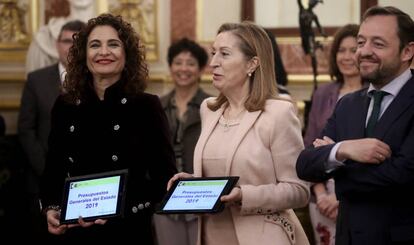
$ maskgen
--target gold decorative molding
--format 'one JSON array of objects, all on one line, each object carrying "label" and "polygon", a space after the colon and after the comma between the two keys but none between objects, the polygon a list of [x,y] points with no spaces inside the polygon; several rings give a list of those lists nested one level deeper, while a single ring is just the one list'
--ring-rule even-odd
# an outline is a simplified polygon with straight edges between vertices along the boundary
[{"label": "gold decorative molding", "polygon": [[[296,44],[301,45],[301,38],[299,37],[276,37],[276,40],[278,44]],[[334,37],[330,36],[326,38],[318,36],[318,37],[315,38],[316,40],[323,44],[328,44],[332,42]]]},{"label": "gold decorative molding", "polygon": [[146,53],[146,59],[149,61],[158,61],[159,57],[159,53],[158,48],[159,48],[158,33],[158,8],[157,4],[158,0],[119,0],[115,3],[108,6],[108,11],[116,15],[120,15],[131,24],[139,35],[145,45]]},{"label": "gold decorative molding", "polygon": [[204,14],[203,8],[203,4],[202,0],[196,0],[196,40],[201,40],[201,39],[203,35],[203,12]]},{"label": "gold decorative molding", "polygon": [[26,47],[30,40],[30,30],[29,19],[27,18],[28,8],[27,2],[15,0],[0,0],[0,48],[13,48]]},{"label": "gold decorative molding", "polygon": [[39,18],[40,5],[39,0],[33,0],[31,1],[30,16],[32,33],[36,33],[38,30],[40,26]]},{"label": "gold decorative molding", "polygon": [[0,48],[0,63],[24,63],[26,59],[27,50],[25,49],[6,49]]},{"label": "gold decorative molding", "polygon": [[[25,82],[26,78],[24,73],[0,73],[0,83],[5,82],[14,83],[18,83]],[[0,54],[1,56],[1,52]]]},{"label": "gold decorative molding", "polygon": [[[313,83],[313,75],[288,75],[288,81],[289,85],[309,85]],[[317,81],[320,82],[329,82],[332,80],[329,75],[325,74],[323,75],[318,75],[317,77]]]},{"label": "gold decorative molding", "polygon": [[300,101],[296,101],[296,105],[298,112],[299,115],[302,116],[304,115],[305,109],[305,102],[301,100]]},{"label": "gold decorative molding", "polygon": [[[24,63],[26,56],[27,49],[33,34],[35,30],[37,30],[39,26],[38,16],[39,10],[39,4],[38,0],[21,0],[19,1],[13,1],[16,5],[14,10],[19,12],[17,16],[19,19],[17,23],[15,23],[17,20],[13,22],[4,18],[0,16],[1,20],[8,22],[1,23],[1,28],[7,28],[6,24],[7,25],[16,25],[18,30],[19,30],[16,34],[16,40],[6,41],[0,41],[0,63]],[[0,1],[1,4],[7,4],[6,2]],[[18,7],[20,5],[24,6],[24,8]],[[1,8],[2,11],[8,11],[2,8]]]},{"label": "gold decorative molding", "polygon": [[99,14],[108,12],[108,1],[106,0],[95,0],[96,11],[98,15]]},{"label": "gold decorative molding", "polygon": [[149,74],[149,83],[164,83],[168,82],[169,78],[169,74],[157,73],[153,73],[155,74]]},{"label": "gold decorative molding", "polygon": [[19,109],[20,105],[20,99],[0,99],[0,110],[15,110]]}]

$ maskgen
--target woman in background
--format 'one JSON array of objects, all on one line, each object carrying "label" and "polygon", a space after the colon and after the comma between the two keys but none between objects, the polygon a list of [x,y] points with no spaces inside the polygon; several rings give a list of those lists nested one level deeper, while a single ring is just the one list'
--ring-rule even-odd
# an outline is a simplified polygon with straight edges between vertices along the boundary
[{"label": "woman in background", "polygon": [[[229,194],[221,197],[221,201],[227,203],[224,211],[218,214],[201,216],[199,224],[199,244],[207,245],[216,244],[240,245],[263,244],[309,244],[299,221],[292,209],[306,205],[309,197],[309,189],[307,183],[300,180],[296,175],[295,164],[299,153],[303,148],[300,125],[293,103],[279,98],[277,93],[274,68],[272,47],[269,38],[263,29],[250,22],[244,22],[239,24],[224,24],[220,27],[213,45],[212,59],[210,63],[213,75],[213,84],[220,92],[219,96],[206,99],[201,106],[202,130],[194,153],[194,176],[201,177],[226,176],[240,176],[238,184]],[[180,177],[187,178],[193,175],[182,172],[174,176],[169,182],[169,187]]]},{"label": "woman in background", "polygon": [[[359,74],[354,57],[357,47],[357,37],[359,26],[354,24],[348,24],[338,30],[334,37],[334,40],[331,49],[329,61],[330,69],[330,75],[333,80],[331,83],[320,85],[312,97],[312,104],[309,115],[309,121],[304,139],[305,147],[312,146],[314,140],[319,137],[328,119],[332,114],[338,100],[343,96],[349,93],[362,89],[364,85]],[[333,178],[324,183],[316,183],[311,187],[312,195],[309,205],[309,211],[315,238],[316,245],[331,245],[335,244],[335,232],[336,220],[338,209],[338,202],[335,195]]]},{"label": "woman in background", "polygon": [[[193,173],[193,159],[194,149],[201,131],[200,106],[203,100],[209,96],[200,87],[201,76],[208,59],[207,51],[195,42],[186,38],[183,38],[171,45],[168,51],[168,60],[171,76],[174,83],[174,89],[169,93],[161,98],[161,102],[168,119],[172,136],[172,142],[174,149],[176,160],[176,166],[178,170]],[[154,215],[158,245],[195,245],[197,237],[197,218],[193,215],[188,214],[186,215]]]}]

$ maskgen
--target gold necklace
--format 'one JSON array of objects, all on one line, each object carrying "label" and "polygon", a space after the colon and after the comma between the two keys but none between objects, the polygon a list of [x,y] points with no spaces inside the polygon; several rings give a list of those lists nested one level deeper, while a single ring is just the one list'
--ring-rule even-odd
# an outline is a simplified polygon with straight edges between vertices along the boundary
[{"label": "gold necklace", "polygon": [[231,126],[233,126],[237,125],[241,122],[237,121],[238,117],[239,119],[245,110],[246,111],[246,109],[244,108],[238,112],[237,113],[234,117],[230,117],[229,109],[228,111],[227,109],[228,118],[227,120],[224,116],[225,113],[223,113],[222,117],[222,121],[224,128],[224,132],[230,131],[229,130]]}]

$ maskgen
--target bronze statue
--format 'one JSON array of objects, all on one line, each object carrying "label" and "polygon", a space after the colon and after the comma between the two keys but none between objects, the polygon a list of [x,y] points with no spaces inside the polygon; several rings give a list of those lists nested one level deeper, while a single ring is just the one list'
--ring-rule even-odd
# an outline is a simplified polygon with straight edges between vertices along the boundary
[{"label": "bronze statue", "polygon": [[302,0],[297,0],[300,9],[299,16],[300,31],[302,42],[302,46],[304,50],[305,54],[309,54],[317,48],[318,48],[319,43],[315,41],[315,35],[314,31],[312,27],[314,21],[319,32],[322,36],[327,37],[322,27],[319,22],[317,15],[313,11],[313,9],[320,1],[322,4],[323,0],[309,0],[309,5],[307,9],[305,9],[302,3]]},{"label": "bronze statue", "polygon": [[313,11],[313,9],[320,1],[322,4],[323,0],[309,0],[308,8],[305,9],[303,5],[301,0],[297,0],[299,7],[300,12],[299,13],[299,17],[300,33],[302,42],[302,46],[305,53],[311,56],[312,67],[314,78],[314,91],[317,86],[317,82],[316,78],[318,74],[317,70],[316,49],[321,48],[322,50],[322,45],[317,41],[315,39],[315,34],[312,25],[315,22],[317,28],[320,34],[325,37],[327,36],[319,22],[317,15]]}]

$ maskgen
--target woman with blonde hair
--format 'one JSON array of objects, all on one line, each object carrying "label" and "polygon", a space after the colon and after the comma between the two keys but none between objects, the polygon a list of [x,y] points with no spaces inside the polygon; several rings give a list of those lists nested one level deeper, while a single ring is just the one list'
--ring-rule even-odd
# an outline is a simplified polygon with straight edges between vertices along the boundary
[{"label": "woman with blonde hair", "polygon": [[273,60],[273,54],[270,40],[264,30],[251,22],[244,22],[236,24],[222,24],[214,42],[211,63],[214,87],[220,91],[219,97],[206,99],[201,106],[202,130],[194,154],[194,174],[178,173],[169,182],[169,188],[177,178],[225,176],[240,176],[238,184],[228,195],[222,196],[221,201],[226,202],[226,207],[221,214],[202,216],[199,220],[199,244],[207,245],[214,244],[309,244],[299,221],[291,209],[306,206],[309,196],[309,188],[307,183],[298,179],[295,169],[295,162],[303,146],[300,123],[293,104],[289,101],[279,99],[277,94]]}]

